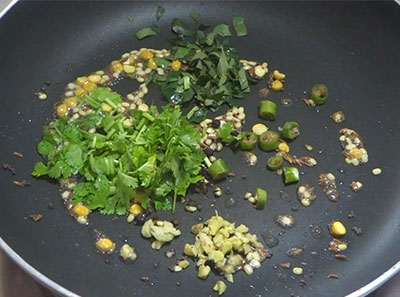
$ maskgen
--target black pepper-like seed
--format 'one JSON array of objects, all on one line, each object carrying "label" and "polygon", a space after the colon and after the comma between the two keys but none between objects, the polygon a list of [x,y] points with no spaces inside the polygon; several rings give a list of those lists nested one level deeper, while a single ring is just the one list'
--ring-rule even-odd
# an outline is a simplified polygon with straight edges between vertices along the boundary
[{"label": "black pepper-like seed", "polygon": [[305,281],[306,280],[301,279],[300,281],[300,285],[301,287],[305,287],[307,285]]},{"label": "black pepper-like seed", "polygon": [[175,227],[179,226],[180,222],[181,221],[177,218],[174,218],[172,221],[172,223],[174,226]]},{"label": "black pepper-like seed", "polygon": [[242,175],[242,180],[245,180],[247,178],[246,175]]},{"label": "black pepper-like seed", "polygon": [[43,92],[47,91],[46,90],[46,87],[44,86],[43,86],[39,89]]},{"label": "black pepper-like seed", "polygon": [[136,216],[135,217],[134,219],[136,224],[139,225],[143,225],[146,219],[146,214],[144,213],[142,213]]},{"label": "black pepper-like seed", "polygon": [[51,84],[51,83],[48,79],[46,82],[45,80],[45,85],[48,86],[52,85]]},{"label": "black pepper-like seed", "polygon": [[204,149],[204,153],[208,156],[212,156],[214,152],[214,150],[213,150],[208,147]]},{"label": "black pepper-like seed", "polygon": [[110,264],[110,259],[105,259],[105,263],[108,264]]},{"label": "black pepper-like seed", "polygon": [[232,136],[238,136],[239,134],[240,133],[236,130],[233,130],[231,133]]},{"label": "black pepper-like seed", "polygon": [[291,210],[295,212],[298,211],[299,208],[297,206],[293,206],[292,205]]},{"label": "black pepper-like seed", "polygon": [[48,209],[52,210],[53,208],[54,210],[54,206],[52,202],[49,202],[48,205]]},{"label": "black pepper-like seed", "polygon": [[221,123],[220,124],[220,120],[216,119],[215,118],[212,122],[212,124],[211,124],[214,129],[215,129],[219,128]]}]

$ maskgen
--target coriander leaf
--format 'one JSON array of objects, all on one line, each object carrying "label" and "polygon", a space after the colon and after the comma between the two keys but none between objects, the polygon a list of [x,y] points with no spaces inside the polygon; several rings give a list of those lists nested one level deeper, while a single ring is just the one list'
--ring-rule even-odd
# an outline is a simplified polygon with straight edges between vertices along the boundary
[{"label": "coriander leaf", "polygon": [[65,158],[66,163],[71,166],[74,167],[79,167],[83,166],[84,161],[83,156],[83,152],[79,145],[75,144],[70,144],[68,145],[63,147],[63,151]]},{"label": "coriander leaf", "polygon": [[161,210],[170,210],[172,209],[172,205],[170,201],[167,199],[166,199],[162,201],[156,200],[152,201],[154,202],[155,209],[156,211]]},{"label": "coriander leaf", "polygon": [[174,50],[174,59],[179,59],[183,58],[189,54],[190,53],[190,49],[189,49],[185,47],[176,47]]},{"label": "coriander leaf", "polygon": [[235,16],[233,19],[233,25],[236,32],[236,34],[238,37],[245,36],[248,34],[246,25],[245,24],[244,18],[240,16]]},{"label": "coriander leaf", "polygon": [[231,133],[233,130],[232,124],[229,122],[227,122],[221,127],[217,130],[218,132],[219,137],[221,138],[223,142],[227,143],[231,143],[233,140],[233,136],[232,138]]},{"label": "coriander leaf", "polygon": [[54,146],[52,144],[45,140],[43,140],[38,143],[37,148],[38,151],[41,155],[46,157],[47,156],[51,153],[50,152],[54,150]]},{"label": "coriander leaf", "polygon": [[[157,65],[158,66],[164,69],[168,69],[168,68],[171,63],[171,61],[167,59],[163,58],[155,57],[153,59]],[[164,76],[161,77],[165,78]]]},{"label": "coriander leaf", "polygon": [[137,178],[132,177],[120,171],[118,171],[118,177],[123,184],[129,187],[136,188],[138,187],[138,182]]},{"label": "coriander leaf", "polygon": [[50,169],[49,167],[48,173],[47,173],[49,177],[54,178],[56,179],[61,177],[62,176],[66,178],[71,176],[74,172],[74,170],[65,162],[61,160],[58,160]]},{"label": "coriander leaf", "polygon": [[157,155],[153,154],[148,159],[146,163],[144,164],[139,168],[138,169],[138,173],[141,180],[141,186],[145,187],[145,188],[149,187],[152,181],[156,174],[156,156]]},{"label": "coriander leaf", "polygon": [[180,19],[176,18],[172,20],[172,28],[171,28],[174,33],[179,36],[193,36],[194,34],[194,33],[187,23],[186,23]]},{"label": "coriander leaf", "polygon": [[48,173],[48,169],[46,165],[42,162],[37,162],[34,167],[33,171],[32,171],[31,175],[35,177],[39,177],[47,174]]},{"label": "coriander leaf", "polygon": [[225,54],[225,52],[222,46],[221,47],[221,51],[218,64],[217,67],[217,71],[219,76],[221,76],[225,74],[228,70],[229,66],[228,65],[227,58]]},{"label": "coriander leaf", "polygon": [[160,5],[158,5],[157,7],[156,18],[158,22],[164,14],[165,12],[165,8]]},{"label": "coriander leaf", "polygon": [[190,118],[191,121],[195,123],[199,123],[205,119],[207,115],[208,111],[205,107],[202,107],[194,112],[192,116]]},{"label": "coriander leaf", "polygon": [[232,35],[230,31],[229,26],[225,24],[219,24],[214,28],[213,32],[223,37],[227,37]]},{"label": "coriander leaf", "polygon": [[157,35],[158,31],[158,27],[153,25],[150,27],[146,27],[139,30],[135,33],[136,38],[140,40],[145,38],[151,36]]},{"label": "coriander leaf", "polygon": [[82,136],[82,134],[77,127],[71,125],[67,127],[62,131],[62,132],[66,139],[72,142],[77,143],[81,142]]},{"label": "coriander leaf", "polygon": [[95,87],[90,93],[90,95],[98,101],[107,103],[113,107],[115,109],[116,109],[118,104],[119,104],[123,101],[122,100],[121,96],[117,93],[112,91],[105,87]]},{"label": "coriander leaf", "polygon": [[191,13],[189,14],[191,18],[192,18],[195,23],[197,23],[200,16],[200,13],[192,12],[194,13]]}]

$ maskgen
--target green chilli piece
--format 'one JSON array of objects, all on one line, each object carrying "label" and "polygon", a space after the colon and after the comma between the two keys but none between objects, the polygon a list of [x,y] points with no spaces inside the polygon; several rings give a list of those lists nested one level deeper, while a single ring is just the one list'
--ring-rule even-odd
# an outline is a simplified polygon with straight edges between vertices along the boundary
[{"label": "green chilli piece", "polygon": [[243,132],[240,140],[238,145],[240,149],[246,151],[250,151],[254,149],[257,143],[257,136],[255,133],[251,132]]},{"label": "green chilli piece", "polygon": [[314,85],[311,90],[311,98],[313,102],[317,105],[321,105],[325,103],[327,101],[328,95],[328,89],[326,85],[322,84],[316,84],[318,85]]},{"label": "green chilli piece", "polygon": [[277,156],[270,157],[267,162],[267,168],[273,171],[274,171],[281,168],[283,164],[283,157],[279,155],[275,155]]},{"label": "green chilli piece", "polygon": [[297,122],[293,121],[288,121],[283,125],[282,132],[282,136],[287,139],[289,140],[293,140],[294,139],[300,135],[300,126]]},{"label": "green chilli piece", "polygon": [[264,150],[265,151],[272,151],[276,149],[278,147],[279,143],[279,135],[277,132],[268,130],[269,131],[265,131],[264,133],[260,135],[259,144],[260,149]]},{"label": "green chilli piece", "polygon": [[259,117],[263,119],[272,121],[276,119],[277,105],[273,102],[269,100],[262,100],[264,101],[260,101],[259,108]]},{"label": "green chilli piece", "polygon": [[227,177],[230,171],[225,162],[223,159],[218,159],[208,168],[208,172],[211,177],[213,181],[218,181],[223,179]]},{"label": "green chilli piece", "polygon": [[267,199],[268,196],[267,191],[261,188],[257,188],[256,195],[256,202],[257,200],[255,207],[258,209],[264,209]]},{"label": "green chilli piece", "polygon": [[283,168],[283,172],[284,180],[285,184],[296,183],[300,180],[299,176],[299,172],[297,168],[295,167],[285,167]]}]

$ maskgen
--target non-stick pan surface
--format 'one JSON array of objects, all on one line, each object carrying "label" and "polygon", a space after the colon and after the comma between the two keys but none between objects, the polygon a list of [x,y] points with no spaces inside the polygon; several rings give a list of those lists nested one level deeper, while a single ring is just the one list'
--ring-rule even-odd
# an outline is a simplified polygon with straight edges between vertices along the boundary
[{"label": "non-stick pan surface", "polygon": [[[132,49],[142,47],[163,48],[169,46],[165,38],[170,32],[170,22],[175,16],[187,19],[190,12],[201,12],[201,21],[208,24],[229,23],[234,15],[245,16],[249,31],[249,37],[232,39],[241,56],[253,60],[268,61],[270,70],[278,68],[288,75],[284,92],[271,94],[270,98],[277,102],[284,98],[292,98],[293,106],[286,108],[281,107],[277,121],[269,126],[275,129],[286,120],[292,119],[301,123],[301,137],[290,146],[297,155],[306,154],[303,144],[312,144],[318,165],[315,169],[302,168],[302,181],[316,185],[318,198],[310,208],[303,208],[295,197],[295,185],[285,189],[291,196],[291,201],[283,201],[278,194],[283,184],[279,177],[264,168],[269,155],[257,151],[259,162],[255,168],[245,167],[238,154],[227,151],[224,155],[237,176],[221,184],[222,189],[232,192],[215,201],[212,197],[192,196],[203,204],[202,212],[188,215],[180,206],[175,216],[181,219],[182,236],[169,246],[181,252],[184,243],[194,241],[189,231],[191,225],[212,215],[215,209],[228,220],[246,224],[259,235],[266,230],[279,238],[280,244],[271,250],[274,256],[251,276],[238,272],[224,296],[345,296],[375,279],[400,259],[400,202],[399,121],[400,103],[400,8],[393,2],[376,3],[320,2],[229,2],[162,3],[167,10],[160,22],[161,34],[143,41],[136,41],[134,31],[155,22],[156,3],[122,2],[20,2],[0,21],[0,81],[1,97],[0,120],[1,161],[11,163],[18,173],[1,172],[0,235],[21,257],[39,271],[60,285],[81,296],[215,296],[211,289],[217,278],[213,273],[205,282],[197,279],[194,265],[180,273],[172,273],[166,268],[175,261],[164,257],[164,249],[158,253],[150,248],[150,242],[141,238],[139,227],[127,224],[125,219],[93,214],[88,227],[77,224],[64,210],[56,184],[43,179],[35,180],[29,176],[32,168],[39,157],[34,149],[41,136],[41,127],[52,119],[53,106],[65,85],[76,77],[105,67],[111,60]],[[365,166],[353,167],[345,164],[338,140],[338,130],[344,127],[355,129],[363,138],[371,160]],[[121,246],[125,239],[137,249],[140,258],[133,264],[123,264],[116,253],[106,257],[95,252],[93,229],[102,230]],[[330,238],[326,226],[333,219],[342,220],[348,227],[348,261],[337,260],[327,249]],[[320,172],[334,172],[340,185],[341,201],[334,203],[327,200],[316,181]],[[321,82],[326,83],[330,89],[329,102],[320,108],[308,108],[301,100],[312,85]],[[270,197],[265,211],[255,211],[250,204],[242,199],[243,193],[261,186],[269,190]],[[237,103],[246,107],[248,117],[246,129],[256,122],[258,90],[266,85],[265,81],[252,88],[252,93]],[[297,226],[290,230],[283,230],[276,226],[273,219],[276,214],[291,214],[297,219]],[[304,267],[304,274],[298,277],[278,266],[283,261]],[[52,83],[47,88],[49,100],[39,101],[33,94],[48,80]],[[328,116],[339,109],[346,113],[346,121],[339,125],[333,123]],[[310,235],[310,224],[323,226],[324,236],[319,240]],[[286,251],[293,247],[304,247],[304,253],[297,258],[288,258]],[[363,181],[364,189],[355,195],[348,185],[355,179]],[[13,179],[31,180],[31,187],[19,188],[12,184]],[[156,88],[151,88],[147,99],[162,104]],[[45,216],[39,223],[33,223],[28,215],[38,212]],[[125,93],[137,86],[125,81],[118,90]],[[365,231],[358,237],[349,230],[355,225]],[[383,168],[381,176],[373,176],[370,170],[375,167]],[[227,198],[235,198],[236,205],[226,208]],[[172,219],[173,214],[160,212],[159,218]],[[25,156],[21,160],[13,156],[12,151],[22,152]],[[340,279],[327,279],[328,272],[340,275]],[[141,276],[149,276],[150,282],[140,281]],[[291,210],[292,205],[300,208],[296,213]],[[353,210],[354,218],[347,217]],[[247,180],[240,179],[245,173]]]}]

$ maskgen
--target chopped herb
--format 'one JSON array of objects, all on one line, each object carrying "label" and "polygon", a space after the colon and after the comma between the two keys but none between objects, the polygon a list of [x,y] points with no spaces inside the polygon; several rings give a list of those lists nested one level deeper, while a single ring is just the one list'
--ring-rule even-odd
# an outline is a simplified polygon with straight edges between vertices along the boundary
[{"label": "chopped herb", "polygon": [[198,13],[190,13],[190,17],[192,18],[195,23],[197,23],[200,16],[200,14]]},{"label": "chopped herb", "polygon": [[[69,178],[76,174],[85,178],[73,188],[73,199],[74,203],[83,202],[91,209],[99,209],[102,214],[124,214],[129,207],[132,199],[138,191],[143,193],[141,203],[143,207],[147,207],[149,202],[153,203],[156,209],[174,209],[176,201],[178,196],[184,196],[189,186],[202,180],[201,167],[205,155],[201,149],[199,143],[201,136],[199,130],[193,126],[182,116],[179,106],[173,107],[166,107],[160,114],[153,105],[148,113],[133,109],[130,116],[118,113],[106,115],[101,118],[93,117],[69,122],[64,118],[57,119],[44,128],[43,138],[38,146],[38,150],[42,156],[47,157],[47,162],[37,162],[31,175],[38,177],[45,175],[55,179]],[[94,102],[101,102],[109,99],[112,103],[120,100],[120,95],[105,88],[96,88],[89,94]],[[136,124],[132,127],[124,127],[120,124],[129,117]],[[88,133],[87,129],[94,124],[96,133]],[[171,193],[173,197],[172,202],[167,198]],[[90,125],[85,120],[92,121]]]},{"label": "chopped herb", "polygon": [[159,30],[158,27],[158,25],[154,24],[150,27],[146,27],[139,30],[135,33],[136,38],[140,40],[150,36],[158,35],[157,34]]},{"label": "chopped herb", "polygon": [[172,20],[172,30],[176,35],[181,36],[193,36],[194,32],[193,31],[189,26],[189,25],[180,19],[176,18]]},{"label": "chopped herb", "polygon": [[228,37],[232,35],[230,31],[229,26],[225,24],[219,24],[214,28],[213,32],[223,37]]},{"label": "chopped herb", "polygon": [[157,7],[156,18],[158,22],[161,19],[165,12],[165,8],[160,5],[158,5]]},{"label": "chopped herb", "polygon": [[235,16],[233,19],[233,25],[236,32],[236,34],[238,37],[245,36],[248,34],[246,24],[245,26],[244,18],[240,16]]}]

